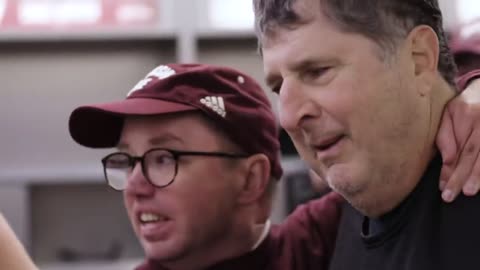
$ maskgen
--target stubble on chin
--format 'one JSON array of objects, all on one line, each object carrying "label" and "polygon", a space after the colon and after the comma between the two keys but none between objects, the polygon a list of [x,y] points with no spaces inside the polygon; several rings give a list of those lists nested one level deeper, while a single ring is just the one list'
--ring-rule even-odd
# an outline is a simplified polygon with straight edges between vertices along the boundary
[{"label": "stubble on chin", "polygon": [[347,201],[351,205],[363,214],[367,214],[370,213],[372,208],[375,208],[374,196],[368,196],[369,187],[370,183],[364,179],[357,179],[352,175],[348,173],[351,170],[344,169],[334,171],[327,174],[327,181],[332,189],[333,190],[343,196]]},{"label": "stubble on chin", "polygon": [[396,205],[392,205],[392,197],[398,187],[398,181],[401,181],[401,170],[402,166],[396,169],[389,166],[377,166],[373,173],[369,173],[365,175],[360,174],[357,176],[351,175],[347,172],[352,171],[346,169],[333,172],[327,177],[330,187],[340,194],[355,208],[365,216],[376,217],[383,215]]},{"label": "stubble on chin", "polygon": [[357,197],[364,189],[362,183],[349,174],[349,170],[346,168],[330,168],[330,172],[327,172],[326,179],[332,189],[339,193],[347,199]]}]

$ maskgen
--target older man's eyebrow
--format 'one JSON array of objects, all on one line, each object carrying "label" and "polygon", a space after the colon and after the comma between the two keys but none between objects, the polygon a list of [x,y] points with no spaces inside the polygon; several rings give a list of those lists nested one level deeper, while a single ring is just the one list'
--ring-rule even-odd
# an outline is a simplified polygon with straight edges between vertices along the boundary
[{"label": "older man's eyebrow", "polygon": [[330,59],[325,58],[319,59],[307,58],[305,59],[301,59],[295,62],[294,62],[288,67],[290,71],[296,72],[300,72],[308,69],[314,67],[321,67],[330,66],[337,63],[337,61]]},{"label": "older man's eyebrow", "polygon": [[[318,59],[313,58],[309,57],[310,58],[299,59],[293,62],[287,66],[289,72],[298,73],[310,69],[308,68],[316,67],[329,66],[333,65],[337,63],[335,60],[326,58]],[[265,82],[268,87],[271,88],[277,87],[282,81],[282,76],[272,73],[269,74],[266,74],[265,78]]]}]

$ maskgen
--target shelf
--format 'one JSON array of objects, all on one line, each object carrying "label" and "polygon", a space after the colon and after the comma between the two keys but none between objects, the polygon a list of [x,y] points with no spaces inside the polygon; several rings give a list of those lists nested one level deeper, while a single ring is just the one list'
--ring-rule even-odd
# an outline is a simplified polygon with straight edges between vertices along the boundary
[{"label": "shelf", "polygon": [[0,174],[0,185],[17,185],[56,184],[104,184],[104,178],[101,166],[98,166],[82,166],[82,168],[39,168],[35,169],[35,168],[24,169],[20,171],[14,170],[3,170]]},{"label": "shelf", "polygon": [[4,43],[13,42],[48,42],[71,41],[108,41],[129,40],[127,41],[136,40],[175,40],[177,36],[175,32],[155,29],[135,29],[134,28],[127,30],[106,30],[84,31],[69,31],[71,32],[61,31],[4,31],[0,32],[0,42]]},{"label": "shelf", "polygon": [[254,39],[256,38],[255,33],[253,30],[246,29],[242,30],[228,29],[207,29],[209,30],[203,29],[205,30],[198,30],[196,34],[198,39],[201,40],[214,40],[237,39]]}]

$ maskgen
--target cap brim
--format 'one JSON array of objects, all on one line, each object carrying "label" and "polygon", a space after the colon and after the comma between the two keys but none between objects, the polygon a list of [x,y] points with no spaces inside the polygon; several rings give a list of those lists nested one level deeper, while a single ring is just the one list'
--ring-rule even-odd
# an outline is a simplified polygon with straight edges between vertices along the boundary
[{"label": "cap brim", "polygon": [[75,109],[70,116],[69,123],[69,129],[71,137],[78,143],[86,147],[101,148],[115,147],[119,141],[123,126],[124,120],[126,116],[145,116],[158,115],[197,110],[195,107],[184,104],[171,102],[157,99],[139,98],[131,98],[122,101],[84,106]]}]

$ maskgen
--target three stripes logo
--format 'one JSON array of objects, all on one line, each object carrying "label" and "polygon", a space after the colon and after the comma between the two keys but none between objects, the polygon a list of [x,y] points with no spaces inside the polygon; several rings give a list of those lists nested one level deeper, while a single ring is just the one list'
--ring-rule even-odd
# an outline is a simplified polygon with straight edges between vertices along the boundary
[{"label": "three stripes logo", "polygon": [[207,107],[211,109],[218,114],[224,118],[225,118],[226,114],[226,112],[223,98],[221,97],[212,96],[208,96],[201,99],[200,98],[200,103],[204,104]]}]

